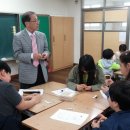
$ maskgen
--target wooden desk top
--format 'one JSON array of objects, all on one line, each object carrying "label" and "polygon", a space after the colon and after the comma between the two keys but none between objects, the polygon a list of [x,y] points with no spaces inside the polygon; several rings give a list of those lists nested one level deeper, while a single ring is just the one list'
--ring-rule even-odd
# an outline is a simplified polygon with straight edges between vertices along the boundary
[{"label": "wooden desk top", "polygon": [[[81,105],[78,104],[78,105],[73,102],[65,102],[61,103],[51,108],[46,110],[23,121],[21,122],[25,125],[31,128],[39,130],[63,130],[61,129],[66,130],[77,130],[86,124],[94,118],[99,114],[103,111],[102,110],[95,108],[91,108],[84,105],[83,104]],[[50,117],[56,112],[60,109],[67,109],[69,108],[75,108],[71,111],[81,112],[89,114],[89,116],[86,120],[81,126],[72,124],[70,123],[63,122],[51,119]]]},{"label": "wooden desk top", "polygon": [[[104,110],[109,107],[109,105],[108,101],[104,98],[102,96],[99,91],[95,91],[97,92],[84,92],[78,95],[77,96],[76,103],[78,104],[82,104],[87,106],[85,107],[97,108],[103,110]],[[96,94],[97,98],[93,98]]]},{"label": "wooden desk top", "polygon": [[44,93],[50,94],[53,95],[52,91],[62,88],[65,88],[67,86],[64,84],[60,83],[52,81],[53,82],[49,82],[45,84],[36,86],[37,87],[32,87],[35,89],[44,89]]},{"label": "wooden desk top", "polygon": [[36,114],[47,109],[56,105],[62,102],[58,97],[44,93],[42,97],[42,101],[38,104],[37,104],[33,107],[28,110],[30,111],[35,114]]},{"label": "wooden desk top", "polygon": [[65,88],[65,84],[54,82],[48,82],[48,83],[41,85],[30,88],[33,89],[44,89],[44,92],[42,101],[40,103],[29,109],[29,111],[35,114],[36,114],[47,109],[56,105],[62,102],[64,102],[60,100],[58,96],[57,98],[52,92],[54,90],[62,88]]},{"label": "wooden desk top", "polygon": [[[89,122],[93,119],[99,114],[103,112],[103,110],[104,110],[109,107],[107,100],[106,100],[101,96],[99,91],[95,92],[83,92],[78,95],[77,95],[76,99],[72,102],[63,102],[44,111],[27,119],[22,122],[25,126],[26,125],[31,128],[41,130],[45,129],[46,130],[62,130],[60,129],[69,130],[77,130]],[[71,107],[72,111],[80,112],[89,114],[89,116],[86,120],[81,126],[72,124],[59,121],[54,120],[50,118],[54,113],[60,109],[70,109]],[[96,95],[99,96],[95,99],[91,98]]]}]

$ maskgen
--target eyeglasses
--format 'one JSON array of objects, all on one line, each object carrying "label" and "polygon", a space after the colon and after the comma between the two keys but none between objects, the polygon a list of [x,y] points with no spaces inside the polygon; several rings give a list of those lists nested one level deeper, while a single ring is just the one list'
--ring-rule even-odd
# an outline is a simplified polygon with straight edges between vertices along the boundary
[{"label": "eyeglasses", "polygon": [[33,23],[37,22],[40,23],[40,20],[33,20],[28,22],[35,22]]}]

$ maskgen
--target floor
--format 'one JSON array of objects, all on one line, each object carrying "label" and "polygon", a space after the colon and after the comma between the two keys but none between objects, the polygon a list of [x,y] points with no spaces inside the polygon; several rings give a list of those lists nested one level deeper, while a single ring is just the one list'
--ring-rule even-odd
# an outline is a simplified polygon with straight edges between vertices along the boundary
[{"label": "floor", "polygon": [[70,71],[72,67],[71,67],[69,68],[68,68],[54,72],[49,73],[49,81],[54,81],[58,82],[63,83],[65,84],[66,82],[67,76],[68,78],[69,71]]},{"label": "floor", "polygon": [[[48,77],[49,77],[48,81],[54,81],[66,84],[66,80],[68,76],[68,74],[72,67],[64,69],[57,71],[53,72],[49,72]],[[19,86],[18,76],[14,76],[16,77],[13,77],[11,82],[16,88],[18,91],[20,84]]]}]

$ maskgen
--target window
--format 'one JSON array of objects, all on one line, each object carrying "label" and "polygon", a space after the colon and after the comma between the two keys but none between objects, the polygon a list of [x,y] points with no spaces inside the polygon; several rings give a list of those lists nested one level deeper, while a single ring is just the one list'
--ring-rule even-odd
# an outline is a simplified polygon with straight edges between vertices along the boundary
[{"label": "window", "polygon": [[113,30],[120,31],[126,31],[127,23],[126,22],[123,22],[119,23],[105,23],[105,30],[110,30],[113,31],[111,30],[115,31]]},{"label": "window", "polygon": [[126,6],[130,6],[130,0],[106,0],[106,7],[115,7]]},{"label": "window", "polygon": [[83,8],[98,8],[103,7],[104,1],[105,0],[83,0]]},{"label": "window", "polygon": [[102,30],[102,23],[85,23],[84,26],[84,30]]}]

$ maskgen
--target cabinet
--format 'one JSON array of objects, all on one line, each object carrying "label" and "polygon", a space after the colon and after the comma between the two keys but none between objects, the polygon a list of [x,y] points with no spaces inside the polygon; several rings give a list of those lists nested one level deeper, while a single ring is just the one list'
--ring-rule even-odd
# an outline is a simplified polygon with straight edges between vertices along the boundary
[{"label": "cabinet", "polygon": [[73,33],[74,35],[73,29],[74,31],[73,24],[74,26],[73,22],[74,22],[72,17],[62,17],[52,16],[51,19],[51,63],[52,69],[53,71],[62,69],[73,65],[73,48],[74,50],[73,43]]}]

